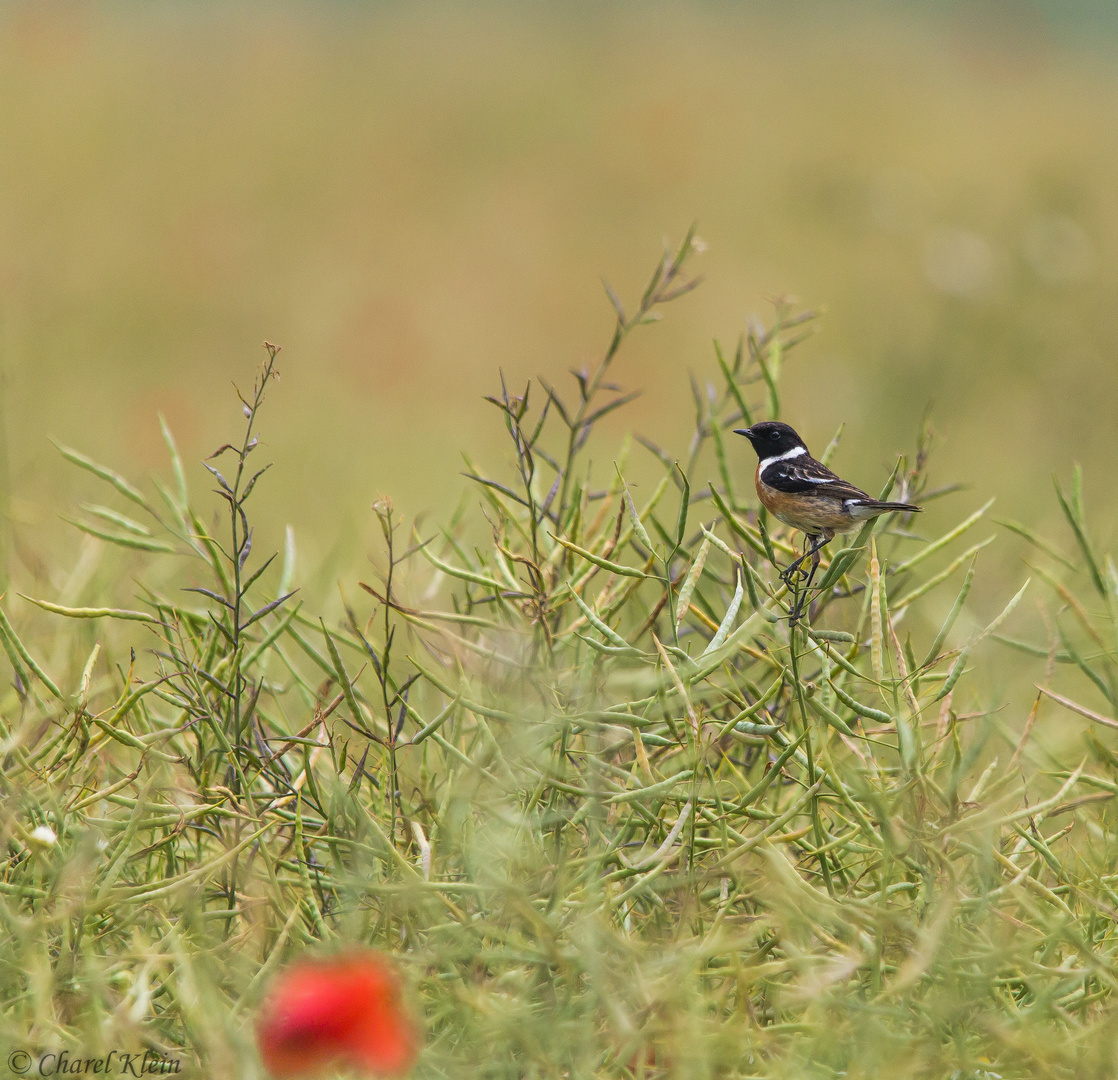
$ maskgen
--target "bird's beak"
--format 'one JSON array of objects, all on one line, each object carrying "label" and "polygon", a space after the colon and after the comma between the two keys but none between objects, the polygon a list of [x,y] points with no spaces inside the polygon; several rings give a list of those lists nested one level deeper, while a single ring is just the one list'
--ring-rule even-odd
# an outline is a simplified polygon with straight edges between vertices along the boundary
[{"label": "bird's beak", "polygon": [[750,438],[752,437],[752,428],[744,428],[742,429],[734,429],[734,433]]}]

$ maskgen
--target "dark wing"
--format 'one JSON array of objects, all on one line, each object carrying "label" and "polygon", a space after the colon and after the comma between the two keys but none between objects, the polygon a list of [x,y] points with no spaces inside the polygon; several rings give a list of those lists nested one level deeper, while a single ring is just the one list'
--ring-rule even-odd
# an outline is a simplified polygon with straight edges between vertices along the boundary
[{"label": "dark wing", "polygon": [[783,493],[802,495],[812,495],[843,500],[873,500],[867,493],[839,477],[810,456],[804,455],[798,457],[775,461],[768,465],[763,471],[760,478],[765,485]]}]

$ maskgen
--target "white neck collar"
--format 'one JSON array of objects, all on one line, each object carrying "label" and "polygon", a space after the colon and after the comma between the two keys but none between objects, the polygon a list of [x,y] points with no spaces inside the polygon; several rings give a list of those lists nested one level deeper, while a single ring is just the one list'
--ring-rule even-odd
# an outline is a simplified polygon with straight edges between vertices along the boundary
[{"label": "white neck collar", "polygon": [[797,446],[779,455],[771,456],[761,460],[759,467],[762,471],[770,465],[776,462],[790,459],[807,454],[806,448],[802,446]]}]

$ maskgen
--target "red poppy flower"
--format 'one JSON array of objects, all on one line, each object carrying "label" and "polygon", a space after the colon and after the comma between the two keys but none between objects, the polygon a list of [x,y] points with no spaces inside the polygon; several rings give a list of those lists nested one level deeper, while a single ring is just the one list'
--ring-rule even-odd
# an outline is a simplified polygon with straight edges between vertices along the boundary
[{"label": "red poppy flower", "polygon": [[341,1063],[376,1076],[401,1076],[410,1070],[418,1054],[419,1042],[416,1026],[402,1004],[399,974],[389,960],[380,954],[361,950],[326,959],[305,959],[294,964],[279,976],[256,1021],[257,1042],[264,1065],[278,1080],[315,1075]]}]

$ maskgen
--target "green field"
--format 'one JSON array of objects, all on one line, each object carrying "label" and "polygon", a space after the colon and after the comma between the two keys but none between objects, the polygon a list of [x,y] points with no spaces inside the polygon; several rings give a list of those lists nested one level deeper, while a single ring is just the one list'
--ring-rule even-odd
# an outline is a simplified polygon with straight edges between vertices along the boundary
[{"label": "green field", "polygon": [[[1118,75],[1102,32],[993,6],[931,20],[906,9],[633,5],[598,10],[155,6],[75,6],[13,6],[0,13],[0,360],[3,366],[4,514],[1,691],[0,1056],[153,1051],[197,1077],[261,1077],[250,1019],[286,959],[363,940],[397,956],[425,1031],[422,1077],[1110,1077],[1118,1066],[1116,1039],[1118,584],[1112,549],[1118,203],[1114,193]],[[821,590],[797,627],[778,575],[800,538],[756,512],[750,449],[729,432],[743,415],[786,419],[857,484],[928,504],[918,519],[889,518],[828,548]]]}]

